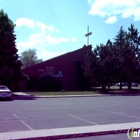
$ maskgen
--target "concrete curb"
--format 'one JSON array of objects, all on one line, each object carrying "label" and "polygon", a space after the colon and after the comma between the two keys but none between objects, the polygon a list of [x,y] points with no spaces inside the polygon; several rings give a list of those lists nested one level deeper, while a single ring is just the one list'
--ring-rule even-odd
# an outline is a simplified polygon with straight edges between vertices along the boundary
[{"label": "concrete curb", "polygon": [[42,96],[34,96],[32,97],[39,98],[61,98],[74,97],[98,97],[105,96],[107,95],[99,94],[95,95],[89,94],[87,95],[56,95]]},{"label": "concrete curb", "polygon": [[41,96],[37,96],[25,94],[21,94],[15,93],[13,95],[13,99],[24,99],[28,98],[26,99],[30,98],[28,99],[42,98],[61,98],[76,97],[98,97],[107,96],[107,94],[93,94],[79,95],[55,95]]},{"label": "concrete curb", "polygon": [[50,129],[36,130],[24,131],[12,132],[0,133],[0,139],[4,139],[25,140],[51,140],[60,139],[73,138],[82,137],[95,136],[104,135],[115,134],[126,133],[126,137],[129,129],[134,128],[137,132],[140,127],[140,122],[134,122],[132,123],[128,123],[114,124],[100,125],[88,126],[74,127],[64,128]]}]

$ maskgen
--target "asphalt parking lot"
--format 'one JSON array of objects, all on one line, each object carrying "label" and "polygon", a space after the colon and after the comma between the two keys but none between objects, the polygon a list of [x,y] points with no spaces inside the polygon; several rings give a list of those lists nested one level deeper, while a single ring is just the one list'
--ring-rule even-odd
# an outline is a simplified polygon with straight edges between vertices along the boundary
[{"label": "asphalt parking lot", "polygon": [[41,98],[18,100],[18,99],[10,101],[0,101],[0,127],[0,133],[5,132],[9,132],[29,130],[37,130],[42,129],[61,128],[69,127],[86,126],[97,125],[108,124],[123,123],[136,122],[140,122],[140,96],[102,96],[98,97],[80,97],[72,98],[74,97],[64,98]]}]

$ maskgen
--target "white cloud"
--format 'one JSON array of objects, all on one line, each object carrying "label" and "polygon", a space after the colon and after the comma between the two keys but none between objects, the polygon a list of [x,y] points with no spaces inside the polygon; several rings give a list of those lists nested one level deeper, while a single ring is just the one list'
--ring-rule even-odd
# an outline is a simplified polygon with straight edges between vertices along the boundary
[{"label": "white cloud", "polygon": [[[21,53],[22,52],[29,49],[36,49],[37,55],[39,59],[47,60],[55,57],[66,53],[67,52],[61,51],[63,52],[59,51],[46,51],[48,50],[42,47],[43,46],[39,47],[37,46],[35,47],[33,42],[21,42],[23,43],[18,43],[17,45],[17,49],[19,47],[20,48],[18,52],[19,56]],[[25,46],[27,47],[24,47]]]},{"label": "white cloud", "polygon": [[35,22],[33,20],[26,18],[20,18],[16,20],[16,26],[18,27],[22,26],[26,26],[30,28],[34,28],[35,26]]},{"label": "white cloud", "polygon": [[120,14],[122,17],[123,18],[128,18],[132,16],[133,16],[135,21],[136,21],[140,20],[140,0],[128,0],[130,1],[126,0],[94,0],[91,5],[91,9],[89,10],[89,14],[94,15],[98,15],[102,17],[107,17],[105,18],[111,17],[115,15],[116,16]]},{"label": "white cloud", "polygon": [[17,46],[18,50],[22,50],[22,51],[30,48],[34,48],[37,49],[38,47],[42,47],[42,48],[44,47],[56,45],[60,43],[65,43],[69,41],[68,39],[63,37],[57,38],[50,35],[49,35],[42,33],[38,33],[36,34],[32,34],[29,36],[29,40],[22,42],[17,43]]},{"label": "white cloud", "polygon": [[138,8],[134,11],[134,21],[139,21],[140,19],[140,7]]},{"label": "white cloud", "polygon": [[51,32],[52,34],[54,31],[54,27],[52,26],[48,26],[43,23],[39,22],[34,22],[37,24],[35,25],[41,28],[41,31],[43,31],[47,30]]},{"label": "white cloud", "polygon": [[108,18],[105,22],[109,24],[112,24],[116,22],[117,20],[116,16],[112,16]]},{"label": "white cloud", "polygon": [[122,17],[124,18],[128,18],[132,16],[132,10],[130,9],[127,10],[123,12],[125,13],[122,13]]},{"label": "white cloud", "polygon": [[77,39],[73,37],[71,39],[72,42],[77,42]]},{"label": "white cloud", "polygon": [[55,30],[57,31],[55,32],[60,33],[60,30],[58,29]]},{"label": "white cloud", "polygon": [[35,42],[36,45],[47,46],[57,45],[57,44],[61,43],[68,42],[68,39],[63,37],[60,37],[58,38],[51,35],[45,34],[47,33],[39,33],[35,34],[31,34],[29,37],[29,42]]},{"label": "white cloud", "polygon": [[55,57],[66,53],[67,52],[54,51],[55,52],[48,51],[44,51],[42,48],[39,52],[38,50],[37,53],[38,58],[45,60],[47,60]]},{"label": "white cloud", "polygon": [[[37,22],[27,18],[19,18],[21,19],[17,19],[16,22],[17,27],[24,26],[25,26],[36,29],[37,28],[41,29],[36,33],[33,33],[29,35],[28,40],[21,42],[20,41],[16,43],[18,51],[19,54],[24,51],[28,49],[36,49],[39,57],[45,60],[59,55],[64,53],[66,52],[61,52],[57,51],[53,52],[48,52],[46,48],[47,47],[53,46],[57,45],[61,43],[66,43],[70,41],[72,42],[76,42],[77,40],[76,38],[72,37],[73,38],[60,37],[56,37],[56,34],[60,33],[60,31],[59,29],[54,27],[54,26],[47,25],[41,22]],[[16,28],[19,30],[20,30],[20,28]],[[32,32],[34,31],[33,29]],[[17,36],[18,38],[18,35]]]},{"label": "white cloud", "polygon": [[68,42],[68,39],[63,37],[59,38],[54,37],[50,35],[46,36],[46,41],[51,44],[55,44],[53,45],[61,43],[62,42]]},{"label": "white cloud", "polygon": [[[22,52],[29,49],[35,49],[37,50],[37,54],[38,58],[40,58],[44,60],[46,60],[60,55],[65,53],[67,52],[53,51],[47,51],[46,44],[48,42],[40,42],[41,40],[40,41],[36,40],[38,41],[34,40],[31,36],[30,39],[30,40],[23,42],[21,42],[17,43],[18,54],[20,55],[21,53]],[[62,39],[56,39],[55,41],[57,42],[52,42],[49,44],[58,42],[60,43],[62,41],[66,41]]]}]

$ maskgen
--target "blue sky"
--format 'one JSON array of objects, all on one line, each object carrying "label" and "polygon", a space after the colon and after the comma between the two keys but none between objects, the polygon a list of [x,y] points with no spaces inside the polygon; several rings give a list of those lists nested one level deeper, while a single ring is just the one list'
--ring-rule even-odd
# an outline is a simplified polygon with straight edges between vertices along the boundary
[{"label": "blue sky", "polygon": [[0,6],[8,15],[11,20],[16,24],[15,30],[16,38],[17,36],[16,43],[19,54],[24,51],[28,49],[36,49],[38,57],[46,60],[62,54],[68,52],[73,51],[82,47],[86,42],[85,34],[87,33],[87,28],[88,24],[92,34],[90,37],[90,44],[92,44],[93,49],[101,43],[105,43],[109,39],[113,39],[119,30],[122,25],[126,31],[132,22],[140,33],[140,0],[78,0],[0,0]]}]

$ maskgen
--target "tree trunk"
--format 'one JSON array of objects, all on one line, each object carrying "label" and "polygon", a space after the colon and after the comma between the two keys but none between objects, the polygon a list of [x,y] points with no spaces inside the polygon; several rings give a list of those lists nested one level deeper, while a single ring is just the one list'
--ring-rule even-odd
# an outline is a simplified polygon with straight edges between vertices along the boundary
[{"label": "tree trunk", "polygon": [[122,83],[120,83],[120,90],[122,90]]},{"label": "tree trunk", "polygon": [[109,83],[108,82],[108,91],[110,87]]},{"label": "tree trunk", "polygon": [[106,90],[106,85],[104,84],[102,84],[102,90]]},{"label": "tree trunk", "polygon": [[128,82],[128,90],[131,90],[131,82]]}]

